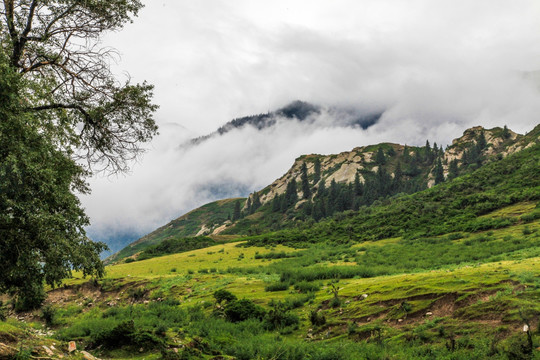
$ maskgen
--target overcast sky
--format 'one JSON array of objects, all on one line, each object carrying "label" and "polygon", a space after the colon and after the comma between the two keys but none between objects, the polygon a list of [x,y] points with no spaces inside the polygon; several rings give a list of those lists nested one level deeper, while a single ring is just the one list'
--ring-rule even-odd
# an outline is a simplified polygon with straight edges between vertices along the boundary
[{"label": "overcast sky", "polygon": [[[233,196],[260,189],[284,173],[296,158],[305,153],[332,153],[349,150],[356,146],[386,141],[422,145],[426,139],[446,145],[468,127],[478,125],[489,127],[506,125],[522,134],[540,123],[540,0],[500,0],[394,0],[285,0],[262,1],[256,0],[145,0],[146,6],[132,24],[104,39],[104,44],[118,49],[122,57],[115,70],[128,72],[135,82],[146,80],[155,85],[155,102],[161,106],[156,115],[161,135],[148,145],[149,151],[127,177],[91,179],[92,195],[81,198],[93,223],[89,233],[102,241],[119,234],[144,234],[195,207],[221,196]],[[334,119],[319,119],[317,127],[290,123],[261,132],[248,129],[233,132],[190,149],[180,149],[179,145],[191,138],[208,133],[236,117],[267,112],[297,99],[325,106],[346,106],[365,110],[384,109],[385,114],[379,123],[365,131],[334,126]]]}]

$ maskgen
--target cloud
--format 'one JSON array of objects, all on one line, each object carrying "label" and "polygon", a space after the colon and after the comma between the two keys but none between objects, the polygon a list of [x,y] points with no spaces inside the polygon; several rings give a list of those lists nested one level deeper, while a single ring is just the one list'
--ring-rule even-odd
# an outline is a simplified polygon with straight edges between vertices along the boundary
[{"label": "cloud", "polygon": [[[161,130],[150,151],[129,177],[112,179],[96,178],[91,180],[93,195],[82,199],[93,222],[92,232],[103,235],[113,229],[130,229],[136,232],[145,232],[196,206],[213,199],[217,187],[232,196],[261,188],[285,172],[297,156],[306,153],[330,153],[348,150],[355,146],[385,141],[422,145],[426,139],[445,145],[468,127],[478,125],[489,127],[506,125],[522,134],[537,125],[540,106],[537,76],[524,76],[540,69],[540,6],[536,0],[521,1],[519,6],[505,0],[402,0],[273,1],[226,0],[190,1],[163,0],[148,2],[138,19],[119,33],[110,34],[104,42],[119,49],[123,57],[118,69],[129,71],[135,81],[146,79],[156,85],[156,101],[161,107],[156,116]],[[274,110],[296,99],[327,106],[335,105],[364,109],[387,109],[378,124],[366,130],[334,127],[335,119],[321,118],[316,127],[293,123],[260,132],[247,128],[209,141],[184,153],[176,148],[179,144],[193,137],[209,133],[233,118]]]}]

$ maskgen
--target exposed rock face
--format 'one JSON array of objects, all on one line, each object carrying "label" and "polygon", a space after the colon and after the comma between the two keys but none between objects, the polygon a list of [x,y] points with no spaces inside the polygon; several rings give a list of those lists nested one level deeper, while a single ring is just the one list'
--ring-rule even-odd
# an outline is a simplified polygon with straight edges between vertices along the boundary
[{"label": "exposed rock face", "polygon": [[[326,187],[330,186],[332,181],[339,183],[353,183],[357,173],[359,175],[360,181],[364,182],[364,178],[362,174],[363,170],[376,172],[378,168],[374,161],[374,152],[371,147],[359,147],[347,152],[333,155],[320,155],[316,154],[306,155],[296,159],[295,162],[289,171],[266,188],[259,192],[261,203],[265,203],[270,201],[281,194],[285,193],[288,183],[293,180],[301,182],[301,170],[304,162],[306,165],[308,177],[315,173],[315,162],[317,158],[320,162],[321,174],[321,181],[324,181]],[[393,148],[396,153],[402,153],[404,146],[396,144],[383,144],[384,146]],[[300,199],[302,194],[300,191]]]}]

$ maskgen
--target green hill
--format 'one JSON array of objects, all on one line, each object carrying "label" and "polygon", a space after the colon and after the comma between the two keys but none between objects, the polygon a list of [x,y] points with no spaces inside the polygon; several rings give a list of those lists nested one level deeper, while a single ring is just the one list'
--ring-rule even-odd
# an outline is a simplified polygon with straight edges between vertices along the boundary
[{"label": "green hill", "polygon": [[[285,229],[243,237],[237,241],[198,236],[183,242],[172,231],[168,240],[162,241],[165,229],[154,234],[155,245],[141,252],[140,260],[107,266],[105,280],[89,280],[78,274],[61,288],[51,289],[43,310],[30,313],[14,315],[0,306],[0,313],[8,313],[8,321],[0,321],[0,350],[15,356],[17,349],[32,349],[35,357],[45,357],[44,345],[55,354],[66,352],[68,341],[76,341],[78,346],[101,358],[122,359],[276,359],[289,360],[312,359],[540,359],[540,145],[536,134],[528,135],[530,140],[506,142],[505,149],[515,146],[520,149],[502,156],[492,153],[478,163],[463,164],[459,176],[412,194],[398,194],[379,199],[358,209],[338,212],[317,222],[308,218],[294,220]],[[191,234],[220,207],[224,213],[234,207],[235,199],[206,208],[191,220]],[[186,230],[188,217],[175,228]],[[75,351],[71,357],[79,358],[84,355]],[[188,249],[203,243],[204,248]],[[150,248],[157,257],[148,256]],[[257,210],[247,218],[257,216]]]}]

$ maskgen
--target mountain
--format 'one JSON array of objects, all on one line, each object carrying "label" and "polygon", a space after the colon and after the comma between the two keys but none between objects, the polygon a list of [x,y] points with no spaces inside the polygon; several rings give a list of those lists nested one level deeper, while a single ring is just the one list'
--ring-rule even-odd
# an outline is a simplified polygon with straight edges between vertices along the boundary
[{"label": "mountain", "polygon": [[[330,107],[326,108],[297,100],[277,110],[263,114],[248,116],[234,119],[219,128],[213,133],[190,140],[185,146],[196,145],[205,141],[212,137],[219,136],[236,129],[240,129],[249,126],[261,130],[279,125],[279,121],[295,121],[314,124],[315,126],[319,121],[319,117],[324,114],[329,118],[334,120],[330,124],[330,126],[348,127],[360,127],[365,129],[377,123],[383,113],[378,111],[363,111],[350,107]],[[329,126],[326,122],[320,125]]]},{"label": "mountain", "polygon": [[[355,148],[351,151],[330,155],[311,154],[298,157],[290,170],[265,188],[252,194],[246,199],[228,199],[208,204],[179,218],[143,237],[107,260],[114,261],[133,255],[163,240],[191,236],[223,236],[254,235],[294,227],[301,223],[311,224],[345,211],[356,211],[388,197],[410,194],[433,187],[436,183],[471,173],[487,164],[499,160],[540,142],[540,125],[524,136],[505,128],[485,129],[479,126],[468,129],[445,150],[435,144],[418,147],[387,143]],[[232,220],[235,203],[241,208],[241,218]],[[304,190],[310,193],[304,197]]]},{"label": "mountain", "polygon": [[234,211],[234,205],[236,201],[244,201],[243,197],[236,199],[228,199],[216,201],[195,209],[142,237],[106,259],[106,263],[110,263],[123,258],[131,256],[143,250],[149,246],[157,244],[165,240],[173,238],[195,236],[208,233],[215,229],[219,234],[219,228],[227,225],[230,221],[229,219],[232,215]]}]

